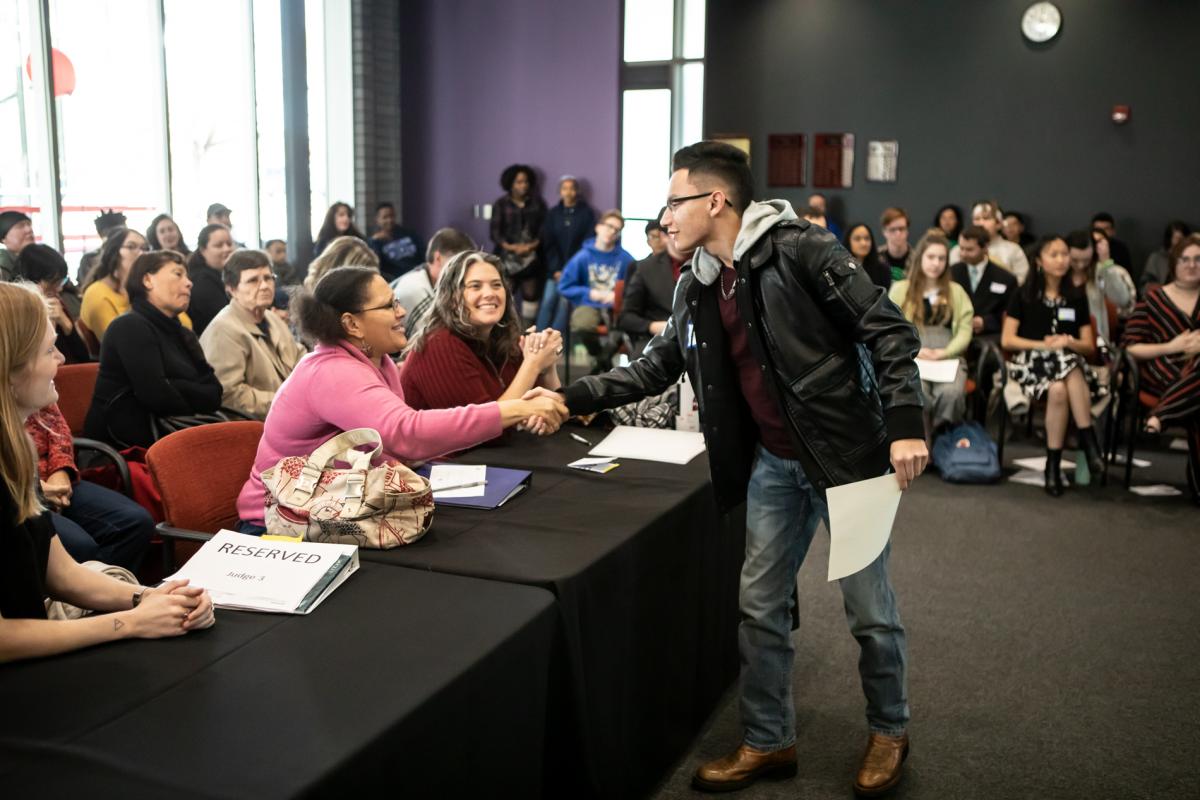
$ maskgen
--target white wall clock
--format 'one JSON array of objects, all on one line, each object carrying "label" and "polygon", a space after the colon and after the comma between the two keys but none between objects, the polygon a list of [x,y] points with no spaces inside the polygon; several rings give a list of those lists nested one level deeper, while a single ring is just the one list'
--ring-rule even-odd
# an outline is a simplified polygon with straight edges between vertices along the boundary
[{"label": "white wall clock", "polygon": [[1050,41],[1060,32],[1062,24],[1062,15],[1057,6],[1050,2],[1038,2],[1029,6],[1022,17],[1021,30],[1026,39],[1034,43],[1040,44]]}]

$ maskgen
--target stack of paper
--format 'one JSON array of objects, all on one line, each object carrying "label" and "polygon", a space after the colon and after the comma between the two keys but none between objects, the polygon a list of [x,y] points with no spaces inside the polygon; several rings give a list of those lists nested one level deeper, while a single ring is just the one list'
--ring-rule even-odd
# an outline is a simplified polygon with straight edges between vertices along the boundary
[{"label": "stack of paper", "polygon": [[438,464],[431,467],[429,478],[434,500],[470,497],[482,497],[486,494],[487,474],[487,466],[482,465]]},{"label": "stack of paper", "polygon": [[614,457],[588,457],[577,460],[566,465],[571,468],[604,474],[619,466]]},{"label": "stack of paper", "polygon": [[635,459],[674,464],[686,464],[706,450],[703,434],[673,430],[618,426],[598,445],[589,452],[590,456],[605,456],[624,459]]}]

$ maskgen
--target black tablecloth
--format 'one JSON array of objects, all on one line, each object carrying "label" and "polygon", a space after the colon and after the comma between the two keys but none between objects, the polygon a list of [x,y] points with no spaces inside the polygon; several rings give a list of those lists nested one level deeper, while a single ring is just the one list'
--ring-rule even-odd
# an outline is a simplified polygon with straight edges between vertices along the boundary
[{"label": "black tablecloth", "polygon": [[225,611],[215,628],[176,639],[113,644],[55,658],[0,667],[0,789],[5,797],[270,797],[380,795],[434,797],[490,796],[537,797],[541,791],[546,688],[555,621],[550,594],[531,588],[366,564],[308,617]]},{"label": "black tablecloth", "polygon": [[[388,551],[361,551],[365,560],[545,587],[556,594],[563,636],[553,664],[548,727],[547,796],[631,797],[645,792],[686,749],[736,674],[737,583],[744,546],[744,511],[719,516],[709,482],[706,455],[684,466],[625,460],[618,469],[603,475],[569,469],[564,465],[586,455],[589,448],[561,432],[550,438],[514,435],[501,445],[476,448],[455,461],[534,470],[532,487],[499,509],[488,511],[439,506],[431,532],[418,543]],[[571,427],[596,444],[604,433]]]}]

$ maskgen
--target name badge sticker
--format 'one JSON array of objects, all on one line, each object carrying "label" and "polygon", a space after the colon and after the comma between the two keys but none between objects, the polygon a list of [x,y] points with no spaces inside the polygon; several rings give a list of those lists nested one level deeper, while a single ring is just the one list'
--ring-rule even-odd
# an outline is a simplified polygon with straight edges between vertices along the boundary
[{"label": "name badge sticker", "polygon": [[691,350],[696,348],[696,345],[693,322],[689,319],[688,323],[686,345],[687,349]]},{"label": "name badge sticker", "polygon": [[1074,308],[1066,307],[1062,307],[1058,309],[1058,320],[1063,321],[1072,322],[1076,321],[1076,314]]},{"label": "name badge sticker", "polygon": [[1007,292],[1007,288],[1004,283],[996,282],[990,282],[990,291],[995,294],[1004,294]]}]

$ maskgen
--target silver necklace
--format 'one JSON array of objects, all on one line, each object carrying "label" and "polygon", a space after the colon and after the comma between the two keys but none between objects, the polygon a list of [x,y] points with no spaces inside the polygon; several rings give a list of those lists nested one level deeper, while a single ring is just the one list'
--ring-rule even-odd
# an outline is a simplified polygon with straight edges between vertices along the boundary
[{"label": "silver necklace", "polygon": [[723,279],[724,274],[724,270],[722,270],[719,279],[720,290],[723,298],[727,301],[732,300],[736,291],[737,281],[736,271],[734,273],[734,277],[732,282],[728,291],[726,291]]}]

